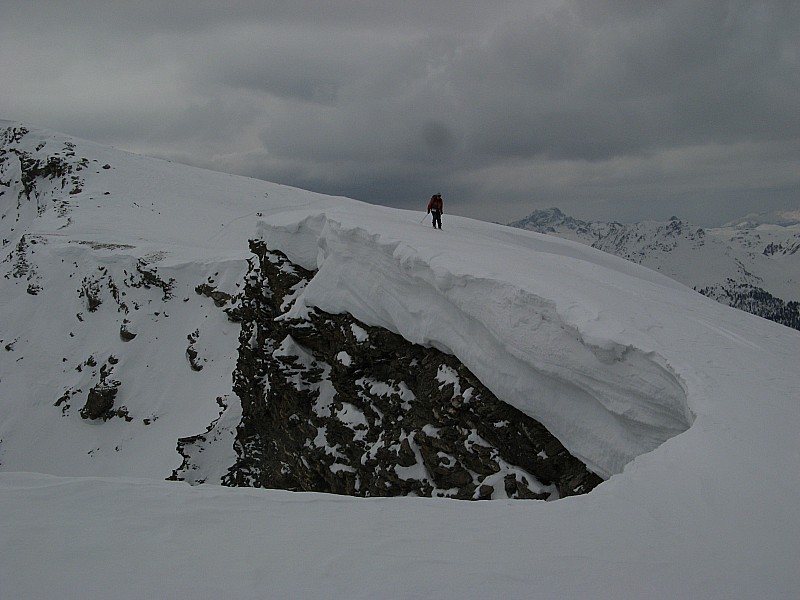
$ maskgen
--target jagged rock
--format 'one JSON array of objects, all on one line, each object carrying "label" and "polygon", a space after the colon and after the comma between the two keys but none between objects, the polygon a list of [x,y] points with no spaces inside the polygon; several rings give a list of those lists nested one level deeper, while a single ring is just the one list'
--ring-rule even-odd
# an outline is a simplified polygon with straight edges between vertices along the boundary
[{"label": "jagged rock", "polygon": [[[547,494],[538,494],[531,491],[525,478],[519,481],[514,474],[505,475],[504,482],[504,487],[506,494],[509,498],[530,499],[534,499],[547,500]],[[568,495],[574,495],[577,493],[573,491],[573,493]]]},{"label": "jagged rock", "polygon": [[195,288],[196,293],[211,298],[217,307],[222,307],[232,300],[232,295],[219,290],[208,284],[201,284]]},{"label": "jagged rock", "polygon": [[412,467],[417,461],[415,453],[413,451],[407,438],[402,440],[398,454],[397,464],[402,467]]},{"label": "jagged rock", "polygon": [[116,385],[108,385],[98,384],[89,390],[88,398],[86,404],[80,410],[81,418],[94,420],[102,418],[106,419],[112,416],[112,411],[115,399],[118,391]]},{"label": "jagged rock", "polygon": [[137,334],[129,330],[125,321],[120,327],[120,336],[123,341],[127,342],[131,341],[135,339]]},{"label": "jagged rock", "polygon": [[[234,444],[238,458],[222,481],[228,485],[264,487],[366,496],[415,495],[475,499],[497,497],[496,485],[505,480],[519,482],[505,495],[515,498],[548,498],[588,492],[602,480],[566,451],[541,424],[499,400],[453,356],[408,342],[396,333],[360,323],[349,315],[312,310],[305,319],[285,318],[293,299],[314,275],[255,240],[250,245],[255,256],[235,305],[206,283],[196,289],[224,308],[229,317],[241,323],[240,343],[233,387],[242,404],[242,417]],[[182,439],[179,445],[185,464],[172,475],[177,479],[194,468],[190,459],[210,443],[211,436]]]},{"label": "jagged rock", "polygon": [[198,372],[203,369],[203,365],[199,363],[198,356],[198,352],[190,345],[186,350],[187,358],[193,371]]},{"label": "jagged rock", "polygon": [[195,342],[199,339],[200,331],[196,330],[186,337],[190,343],[186,350],[186,353],[191,369],[196,372],[202,371],[203,367],[199,359],[199,353],[194,347]]},{"label": "jagged rock", "polygon": [[478,500],[484,500],[491,499],[494,492],[494,488],[489,485],[481,485],[478,491]]},{"label": "jagged rock", "polygon": [[147,267],[147,263],[143,260],[139,259],[136,266],[136,270],[139,275],[139,282],[130,281],[131,287],[143,287],[147,289],[154,287],[160,288],[163,293],[162,301],[167,301],[171,299],[173,295],[173,290],[175,281],[172,277],[166,282],[158,275],[155,266],[150,271]]}]

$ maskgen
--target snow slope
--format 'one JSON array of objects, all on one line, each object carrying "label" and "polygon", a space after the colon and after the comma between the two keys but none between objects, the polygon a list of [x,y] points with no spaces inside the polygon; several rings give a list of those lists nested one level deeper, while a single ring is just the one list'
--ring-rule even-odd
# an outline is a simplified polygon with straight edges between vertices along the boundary
[{"label": "snow slope", "polygon": [[628,224],[612,222],[586,222],[569,217],[556,208],[534,212],[526,218],[510,223],[513,227],[544,233],[580,242],[658,271],[723,303],[738,307],[798,329],[797,319],[781,313],[777,307],[800,300],[800,224],[788,221],[786,225],[770,224],[748,219],[717,228],[702,228],[675,218],[665,222],[650,221]]},{"label": "snow slope", "polygon": [[[12,184],[1,195],[3,256],[0,387],[0,506],[6,519],[0,533],[0,593],[5,597],[118,597],[221,597],[352,598],[387,597],[794,598],[800,583],[796,562],[800,547],[800,448],[796,434],[800,421],[800,333],[718,304],[653,271],[571,241],[451,216],[439,232],[420,222],[421,215],[153,160],[39,130],[4,140],[12,152],[0,168],[3,181],[22,181],[21,152],[44,159],[55,151],[85,166],[41,183],[29,200]],[[236,327],[192,289],[206,280],[233,292],[246,267],[248,237],[256,236],[318,274],[302,292],[295,313],[309,305],[353,316],[456,354],[497,396],[540,420],[573,452],[608,480],[589,494],[552,503],[500,501],[477,503],[412,499],[367,500],[162,482],[180,463],[174,441],[200,431],[220,413],[217,397],[232,405],[230,377],[235,361]],[[120,382],[118,398],[130,417],[90,423],[56,399],[78,397],[98,378],[101,364]],[[195,373],[186,360],[187,335],[195,333],[204,369]],[[143,286],[144,271],[170,286]],[[137,333],[130,342],[114,334],[124,325]],[[103,302],[94,312],[86,300],[93,292]]]}]

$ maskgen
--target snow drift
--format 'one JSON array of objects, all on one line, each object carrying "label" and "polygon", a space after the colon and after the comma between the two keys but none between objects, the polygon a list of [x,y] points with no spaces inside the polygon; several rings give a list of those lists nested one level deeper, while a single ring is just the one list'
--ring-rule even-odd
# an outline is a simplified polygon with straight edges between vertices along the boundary
[{"label": "snow drift", "polygon": [[302,294],[301,302],[333,313],[346,312],[367,323],[388,328],[415,343],[435,346],[459,357],[496,395],[544,423],[573,453],[604,477],[620,471],[627,462],[689,427],[691,417],[683,387],[662,356],[617,340],[586,337],[539,287],[540,276],[529,278],[516,267],[540,261],[543,251],[555,255],[561,286],[601,286],[589,263],[565,250],[538,246],[535,240],[509,245],[486,239],[467,222],[451,219],[454,239],[462,236],[483,255],[481,262],[474,260],[475,248],[467,256],[448,238],[420,245],[401,227],[410,219],[371,207],[363,213],[376,212],[371,228],[330,218],[321,212],[276,225],[260,223],[259,233],[269,246],[279,248],[295,261],[319,272]]}]

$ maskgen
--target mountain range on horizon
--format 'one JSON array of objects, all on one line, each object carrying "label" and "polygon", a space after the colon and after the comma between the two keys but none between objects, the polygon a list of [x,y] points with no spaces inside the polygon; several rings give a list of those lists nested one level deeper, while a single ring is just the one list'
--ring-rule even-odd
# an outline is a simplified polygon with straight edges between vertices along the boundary
[{"label": "mountain range on horizon", "polygon": [[800,329],[800,224],[793,219],[791,214],[749,215],[717,228],[703,228],[674,217],[667,221],[644,221],[633,223],[580,220],[567,215],[557,208],[533,211],[528,217],[507,224],[513,227],[556,236],[582,243],[658,271],[723,304],[749,312],[795,329]]}]

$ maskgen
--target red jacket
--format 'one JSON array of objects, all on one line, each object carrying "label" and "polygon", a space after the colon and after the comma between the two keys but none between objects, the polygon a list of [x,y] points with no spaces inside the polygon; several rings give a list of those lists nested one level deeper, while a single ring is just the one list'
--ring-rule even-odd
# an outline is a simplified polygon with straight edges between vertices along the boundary
[{"label": "red jacket", "polygon": [[441,196],[437,194],[437,195],[432,196],[430,200],[427,208],[428,212],[435,210],[443,214],[443,202]]}]

